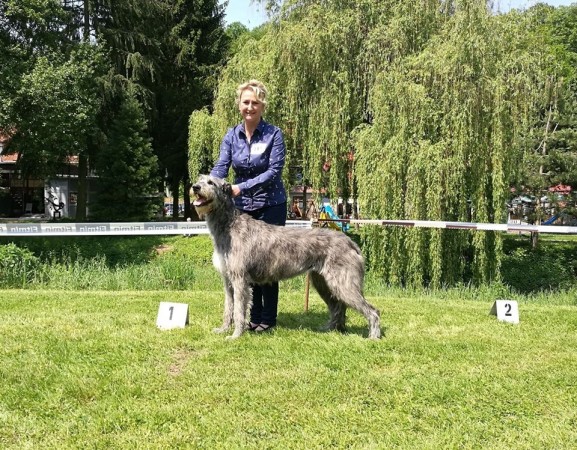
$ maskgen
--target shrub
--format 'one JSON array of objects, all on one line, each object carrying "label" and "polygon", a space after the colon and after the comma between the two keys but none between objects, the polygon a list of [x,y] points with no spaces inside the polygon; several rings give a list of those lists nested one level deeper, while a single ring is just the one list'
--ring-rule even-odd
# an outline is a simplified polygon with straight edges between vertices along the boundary
[{"label": "shrub", "polygon": [[523,293],[527,293],[554,290],[562,290],[569,289],[576,284],[572,264],[564,258],[562,254],[542,249],[533,250],[529,248],[516,248],[504,257],[502,267],[503,280],[513,289]]},{"label": "shrub", "polygon": [[5,245],[0,245],[0,285],[7,287],[24,287],[26,283],[32,279],[39,265],[38,258],[33,255],[29,250],[16,246],[13,242]]}]

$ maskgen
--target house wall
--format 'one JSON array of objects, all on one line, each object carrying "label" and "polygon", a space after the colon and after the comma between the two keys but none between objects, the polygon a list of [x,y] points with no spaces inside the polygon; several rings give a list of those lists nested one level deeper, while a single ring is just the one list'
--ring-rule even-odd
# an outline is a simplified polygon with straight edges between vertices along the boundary
[{"label": "house wall", "polygon": [[76,216],[77,198],[77,179],[52,179],[46,184],[44,190],[46,202],[45,205],[45,214],[51,218],[63,218],[68,217],[72,218]]}]

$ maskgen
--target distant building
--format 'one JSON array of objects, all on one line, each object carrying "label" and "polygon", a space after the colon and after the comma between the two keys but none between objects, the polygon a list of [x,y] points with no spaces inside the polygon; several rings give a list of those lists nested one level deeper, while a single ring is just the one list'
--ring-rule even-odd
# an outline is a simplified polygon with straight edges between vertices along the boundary
[{"label": "distant building", "polygon": [[56,218],[75,217],[77,200],[78,184],[78,156],[68,157],[66,162],[62,164],[56,175],[48,180],[32,177],[24,178],[18,168],[19,153],[7,154],[7,148],[10,141],[10,136],[0,130],[0,217],[12,217],[44,215],[48,218]]}]

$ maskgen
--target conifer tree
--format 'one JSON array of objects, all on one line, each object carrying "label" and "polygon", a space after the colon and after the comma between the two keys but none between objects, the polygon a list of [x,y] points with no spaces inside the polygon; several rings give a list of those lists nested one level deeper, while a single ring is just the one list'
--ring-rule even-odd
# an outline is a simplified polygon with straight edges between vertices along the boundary
[{"label": "conifer tree", "polygon": [[96,157],[94,167],[98,175],[96,195],[93,202],[89,202],[89,215],[92,220],[150,220],[160,211],[162,200],[161,195],[158,191],[159,184],[158,173],[158,162],[147,134],[147,125],[141,106],[133,93],[128,91],[121,100],[118,112],[111,122],[107,140]]}]

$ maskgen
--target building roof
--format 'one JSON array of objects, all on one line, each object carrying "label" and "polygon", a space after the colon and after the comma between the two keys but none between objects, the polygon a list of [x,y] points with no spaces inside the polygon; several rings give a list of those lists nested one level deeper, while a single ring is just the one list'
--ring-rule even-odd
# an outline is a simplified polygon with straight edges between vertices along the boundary
[{"label": "building roof", "polygon": [[553,192],[569,194],[572,190],[571,186],[560,184],[548,188],[549,192]]},{"label": "building roof", "polygon": [[7,155],[2,154],[1,156],[0,154],[0,163],[13,163],[15,164],[17,162],[18,156],[17,154],[5,154]]},{"label": "building roof", "polygon": [[[17,152],[12,154],[0,154],[0,163],[13,164],[15,164],[18,160],[18,156]],[[67,156],[65,162],[66,163],[70,165],[77,165],[79,164],[79,160],[78,156]]]}]

